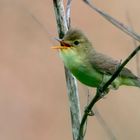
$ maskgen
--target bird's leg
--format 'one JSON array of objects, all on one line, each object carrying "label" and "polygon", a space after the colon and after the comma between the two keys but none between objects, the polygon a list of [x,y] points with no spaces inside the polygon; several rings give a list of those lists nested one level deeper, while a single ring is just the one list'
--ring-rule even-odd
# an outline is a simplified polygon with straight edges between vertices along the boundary
[{"label": "bird's leg", "polygon": [[85,108],[85,112],[89,115],[87,116],[94,116],[96,114],[92,111],[94,110],[87,111],[87,113]]},{"label": "bird's leg", "polygon": [[87,115],[88,113],[88,116],[94,116],[95,114],[93,111],[93,110],[88,111],[90,110],[87,111],[87,106],[89,105],[90,101],[90,91],[88,87],[88,92],[87,101],[87,105],[85,107],[85,111]]},{"label": "bird's leg", "polygon": [[108,93],[110,90],[110,88],[107,88],[104,92],[99,90],[103,89],[102,88],[102,87],[108,79],[108,77],[104,72],[101,84],[99,85],[98,89],[101,94],[102,95],[100,95],[102,99],[107,93],[108,95]]},{"label": "bird's leg", "polygon": [[[119,79],[117,82],[116,78],[109,87],[111,89],[117,90],[119,88],[120,84]],[[116,65],[116,70],[115,70],[116,72],[119,68],[121,64],[122,60],[119,60],[121,61],[117,64],[119,65]]]},{"label": "bird's leg", "polygon": [[115,71],[117,71],[120,67],[122,60],[122,58],[116,66]]},{"label": "bird's leg", "polygon": [[88,105],[86,105],[84,111],[88,116],[94,116],[96,114],[92,111],[94,110],[89,110],[87,109]]}]

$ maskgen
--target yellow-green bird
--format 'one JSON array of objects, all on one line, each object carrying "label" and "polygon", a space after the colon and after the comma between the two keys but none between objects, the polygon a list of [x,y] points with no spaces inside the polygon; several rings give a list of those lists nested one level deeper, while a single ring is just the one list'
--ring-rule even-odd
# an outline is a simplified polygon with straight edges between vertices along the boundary
[{"label": "yellow-green bird", "polygon": [[[114,60],[110,57],[98,52],[93,48],[92,44],[89,40],[84,33],[77,29],[70,29],[66,34],[63,39],[59,40],[61,44],[61,46],[56,46],[52,48],[59,49],[60,51],[60,55],[64,63],[64,64],[79,81],[88,86],[94,87],[98,87],[99,85],[104,83],[107,82],[112,75],[116,70],[120,64],[119,61]],[[111,87],[114,89],[118,89],[119,86],[123,85],[140,87],[140,78],[139,78],[132,73],[129,69],[125,68],[123,68],[118,77],[112,82]]]}]

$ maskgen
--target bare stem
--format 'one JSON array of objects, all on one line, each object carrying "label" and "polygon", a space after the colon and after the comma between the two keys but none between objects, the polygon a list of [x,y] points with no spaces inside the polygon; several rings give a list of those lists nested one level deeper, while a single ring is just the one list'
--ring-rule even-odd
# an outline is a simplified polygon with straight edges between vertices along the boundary
[{"label": "bare stem", "polygon": [[70,17],[71,5],[72,0],[67,0],[66,13],[67,26],[70,27]]},{"label": "bare stem", "polygon": [[108,14],[98,8],[94,5],[93,6],[93,2],[92,4],[89,0],[83,0],[85,3],[95,11],[101,15],[107,20],[118,28],[120,29],[127,34],[133,38],[138,41],[140,41],[140,35],[139,35],[135,32],[129,27],[128,27],[122,23],[116,20],[116,19],[112,17]]},{"label": "bare stem", "polygon": [[[75,79],[68,69],[65,66],[65,72],[67,87],[67,91],[69,99],[70,107],[71,118],[72,128],[73,140],[77,140],[78,135],[79,133],[79,129],[81,118],[80,108],[79,97],[77,87],[77,83]],[[63,37],[67,31],[68,30],[68,26],[66,25],[68,25],[66,20],[64,8],[63,4],[63,0],[53,0],[54,8],[56,17],[58,32],[60,38],[64,38]],[[70,14],[66,17],[69,18]],[[82,140],[84,139],[79,139]]]}]

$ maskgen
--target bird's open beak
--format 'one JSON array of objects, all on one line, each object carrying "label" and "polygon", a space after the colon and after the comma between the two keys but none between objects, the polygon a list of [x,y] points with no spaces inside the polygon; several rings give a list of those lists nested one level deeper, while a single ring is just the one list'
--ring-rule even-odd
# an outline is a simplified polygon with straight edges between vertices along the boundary
[{"label": "bird's open beak", "polygon": [[55,38],[56,40],[60,42],[61,46],[54,46],[50,48],[55,49],[66,49],[71,46],[69,45],[71,44],[69,44],[65,42],[61,39],[57,38]]}]

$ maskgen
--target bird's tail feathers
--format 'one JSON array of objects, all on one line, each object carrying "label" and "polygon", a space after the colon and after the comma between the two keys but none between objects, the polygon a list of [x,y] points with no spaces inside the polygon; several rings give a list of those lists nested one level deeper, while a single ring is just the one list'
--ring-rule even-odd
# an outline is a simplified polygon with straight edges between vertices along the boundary
[{"label": "bird's tail feathers", "polygon": [[140,88],[140,78],[136,78],[138,79],[134,79],[133,81],[135,85],[135,86]]},{"label": "bird's tail feathers", "polygon": [[140,89],[140,78],[137,77],[133,78],[128,78],[130,79],[126,78],[127,79],[123,78],[122,83],[121,85],[134,86],[139,87]]}]

